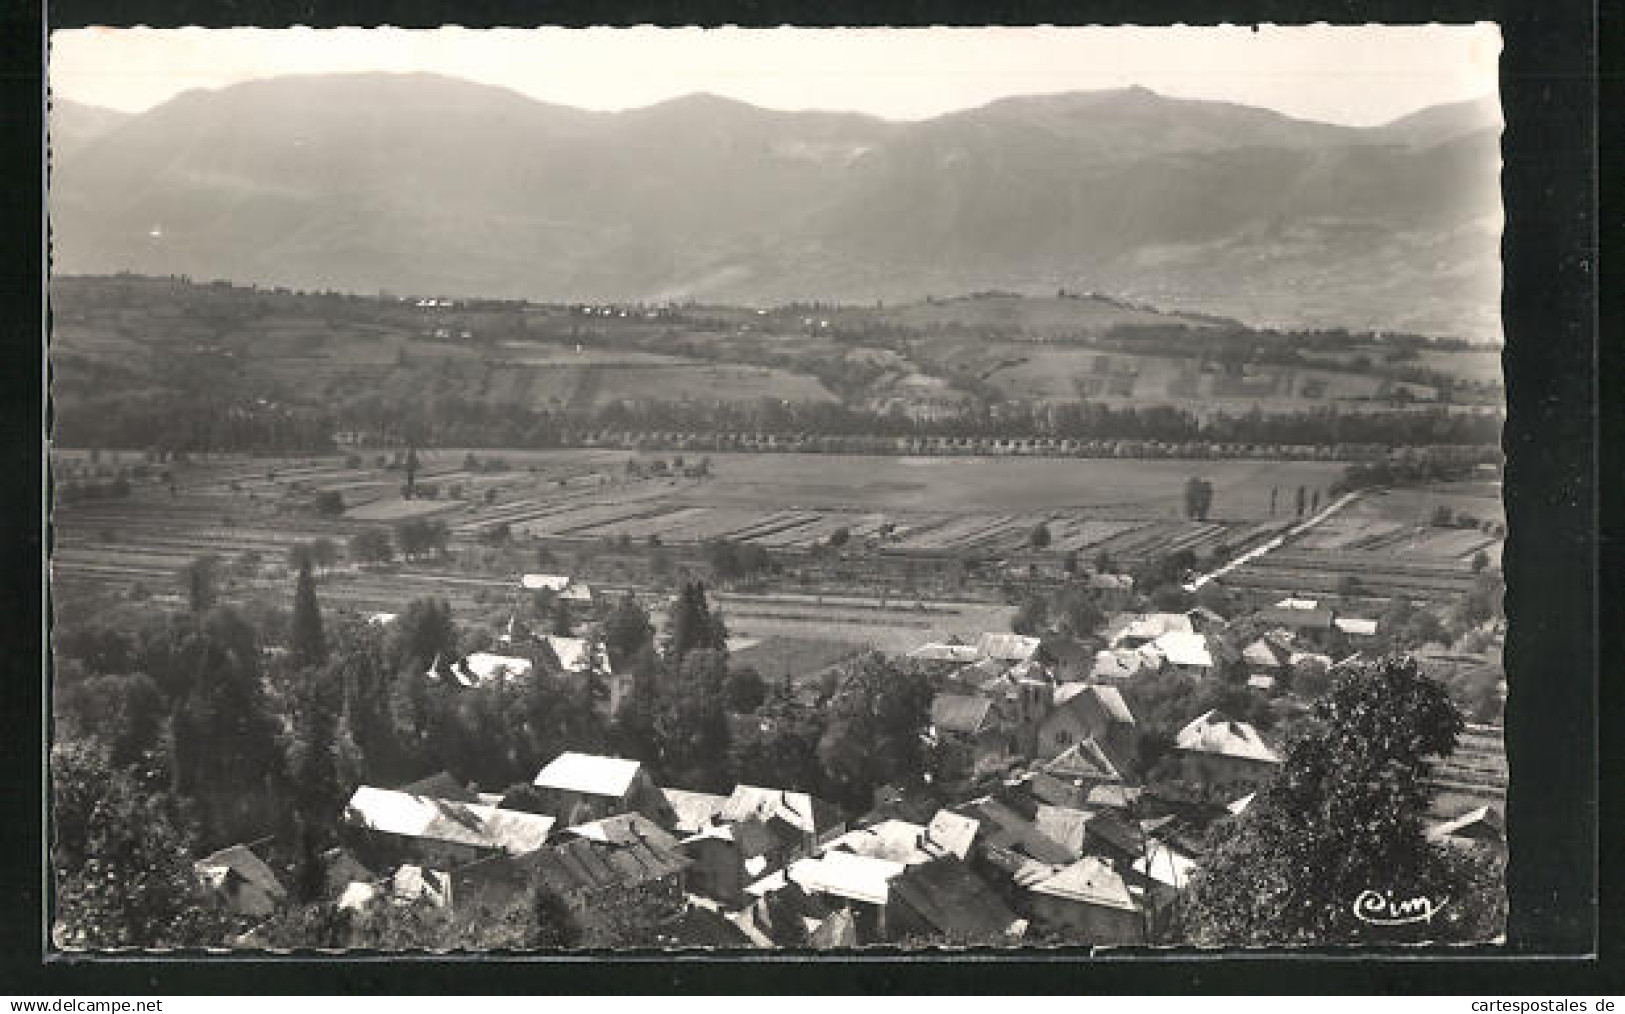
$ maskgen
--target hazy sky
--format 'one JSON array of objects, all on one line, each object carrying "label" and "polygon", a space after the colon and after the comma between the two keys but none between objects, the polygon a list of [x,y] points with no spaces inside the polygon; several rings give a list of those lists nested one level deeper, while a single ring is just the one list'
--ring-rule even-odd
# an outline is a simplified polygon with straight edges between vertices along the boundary
[{"label": "hazy sky", "polygon": [[56,95],[131,112],[146,109],[190,88],[211,88],[274,75],[358,71],[428,71],[508,87],[537,99],[595,109],[632,108],[702,90],[772,108],[855,110],[893,119],[919,119],[1007,96],[1140,85],[1166,95],[1223,100],[1268,107],[1294,116],[1353,125],[1379,124],[1428,105],[1495,94],[1500,37],[1494,25],[1465,26],[1212,28],[774,29],[315,30],[89,29],[55,32],[51,37],[50,84]]}]

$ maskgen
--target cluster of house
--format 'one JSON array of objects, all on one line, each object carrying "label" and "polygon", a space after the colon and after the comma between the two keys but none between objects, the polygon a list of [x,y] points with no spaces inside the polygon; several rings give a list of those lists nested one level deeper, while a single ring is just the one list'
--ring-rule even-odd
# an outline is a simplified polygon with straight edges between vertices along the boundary
[{"label": "cluster of house", "polygon": [[[636,760],[567,752],[542,767],[531,784],[505,793],[478,792],[445,774],[395,788],[360,786],[344,809],[342,844],[325,855],[327,900],[364,918],[386,905],[425,905],[448,910],[502,908],[541,882],[583,912],[611,906],[614,894],[631,889],[661,927],[661,945],[837,948],[918,941],[1002,945],[1030,942],[1130,944],[1160,941],[1203,858],[1208,827],[1246,809],[1283,760],[1254,726],[1212,710],[1193,717],[1174,737],[1170,777],[1142,780],[1136,719],[1121,689],[1124,673],[1171,669],[1198,677],[1213,667],[1223,621],[1201,609],[1184,614],[1125,615],[1112,622],[1107,649],[1066,666],[1041,653],[1038,638],[1003,633],[923,645],[908,656],[933,676],[928,737],[946,754],[958,749],[965,769],[928,793],[887,786],[856,820],[807,792],[742,783],[726,795],[659,786]],[[269,915],[287,900],[276,874],[247,846],[237,845],[197,861],[199,882],[230,908],[246,916]],[[1272,606],[1267,634],[1232,655],[1263,676],[1305,653],[1294,638],[1320,627],[1325,610],[1302,599]],[[1478,844],[1505,840],[1497,806],[1484,805],[1433,824],[1428,833],[1436,841]],[[478,654],[458,661],[474,681],[512,677],[523,659]],[[591,668],[582,639],[549,638],[561,672]]]}]

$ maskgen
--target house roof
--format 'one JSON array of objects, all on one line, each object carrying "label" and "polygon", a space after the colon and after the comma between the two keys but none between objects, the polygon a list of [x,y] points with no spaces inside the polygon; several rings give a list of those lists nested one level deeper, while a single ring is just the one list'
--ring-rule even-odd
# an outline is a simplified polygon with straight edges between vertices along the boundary
[{"label": "house roof", "polygon": [[486,652],[473,652],[452,665],[453,676],[466,686],[476,686],[505,679],[522,679],[530,675],[533,665],[531,659],[514,656],[507,656]]},{"label": "house roof", "polygon": [[390,879],[389,887],[391,899],[399,903],[409,903],[425,901],[436,907],[445,908],[451,903],[451,880],[448,874],[439,871],[427,870],[418,865],[406,864],[398,867]]},{"label": "house roof", "polygon": [[693,834],[711,823],[714,818],[719,817],[730,798],[722,795],[670,788],[664,788],[663,792],[676,818],[675,831],[684,834]]},{"label": "house roof", "polygon": [[1120,691],[1116,686],[1087,683],[1065,683],[1056,686],[1054,694],[1054,705],[1058,708],[1080,699],[1092,704],[1112,722],[1131,725],[1135,724],[1135,719]]},{"label": "house roof", "polygon": [[1289,664],[1294,667],[1307,662],[1316,662],[1330,670],[1333,662],[1330,656],[1321,653],[1309,652],[1294,652],[1289,657]]},{"label": "house roof", "polygon": [[1216,710],[1210,710],[1187,724],[1176,736],[1176,747],[1182,750],[1227,756],[1269,763],[1281,763],[1281,758],[1264,741],[1255,728],[1248,723],[1231,720]]},{"label": "house roof", "polygon": [[1140,911],[1122,877],[1100,858],[1089,855],[1073,863],[1052,876],[1029,887],[1034,892],[1084,904],[1136,912]]},{"label": "house roof", "polygon": [[1144,856],[1135,859],[1130,866],[1134,872],[1168,886],[1181,889],[1189,885],[1190,880],[1198,865],[1195,860],[1159,841],[1152,841],[1147,845],[1152,857],[1149,865]]},{"label": "house roof", "polygon": [[1223,625],[1226,621],[1224,617],[1213,610],[1204,606],[1196,606],[1186,612],[1186,616],[1193,621],[1199,620],[1211,624]]},{"label": "house roof", "polygon": [[915,660],[948,662],[970,664],[983,657],[976,646],[951,643],[932,642],[921,645],[907,653],[907,657]]},{"label": "house roof", "polygon": [[1261,637],[1248,644],[1242,651],[1242,659],[1248,666],[1270,668],[1280,668],[1283,663],[1279,653],[1271,642]]},{"label": "house roof", "polygon": [[575,673],[584,672],[591,668],[595,656],[599,673],[609,674],[611,670],[607,654],[601,644],[596,653],[591,653],[591,643],[584,638],[549,635],[544,640],[564,671]]},{"label": "house roof", "polygon": [[854,947],[858,945],[855,916],[849,909],[840,908],[822,919],[807,937],[807,944],[810,948],[822,950]]},{"label": "house roof", "polygon": [[1086,797],[1086,803],[1092,806],[1120,809],[1126,808],[1139,799],[1142,791],[1140,788],[1118,784],[1108,784],[1092,787]]},{"label": "house roof", "polygon": [[839,822],[838,814],[832,805],[807,793],[740,784],[728,798],[720,814],[720,819],[732,822],[744,821],[753,817],[764,822],[779,820],[801,833],[816,835],[823,833]]},{"label": "house roof", "polygon": [[1290,596],[1276,602],[1273,608],[1286,610],[1311,611],[1319,608],[1318,600]]},{"label": "house roof", "polygon": [[1121,774],[1093,737],[1086,737],[1043,765],[1043,771],[1060,778],[1106,782],[1121,782]]},{"label": "house roof", "polygon": [[545,589],[556,593],[562,591],[571,584],[572,578],[567,575],[532,573],[527,573],[521,576],[521,587],[530,590],[540,590]]},{"label": "house roof", "polygon": [[1113,644],[1124,639],[1154,640],[1169,632],[1192,632],[1193,628],[1189,617],[1182,613],[1148,613],[1144,614],[1133,614],[1118,622],[1123,624],[1122,628],[1112,640]]},{"label": "house roof", "polygon": [[562,893],[589,891],[613,884],[632,886],[664,878],[691,865],[691,860],[674,849],[661,848],[642,841],[619,845],[578,837],[559,845],[540,850],[525,857],[525,865],[551,888]]},{"label": "house roof", "polygon": [[931,723],[941,732],[971,735],[981,732],[988,722],[993,702],[986,697],[954,694],[940,694],[933,698],[931,705]]},{"label": "house roof", "polygon": [[953,858],[943,858],[907,869],[891,883],[891,891],[936,930],[957,939],[986,940],[990,938],[1019,937],[1027,926],[981,878],[977,877],[964,862]]},{"label": "house roof", "polygon": [[674,850],[678,843],[677,839],[639,812],[628,812],[573,826],[565,829],[566,833],[581,838],[602,843],[617,845],[627,845],[642,842],[661,849]]},{"label": "house roof", "polygon": [[1034,823],[1035,828],[1046,837],[1066,848],[1073,858],[1081,857],[1084,849],[1086,827],[1093,815],[1085,811],[1068,807],[1045,804],[1039,804]]},{"label": "house roof", "polygon": [[637,760],[572,752],[566,752],[558,756],[539,771],[533,782],[535,786],[619,799],[623,798],[632,786],[642,767]]},{"label": "house roof", "polygon": [[1226,804],[1226,808],[1232,815],[1239,815],[1247,810],[1253,802],[1256,796],[1256,790]]},{"label": "house roof", "polygon": [[1154,644],[1172,665],[1183,666],[1212,667],[1214,663],[1209,647],[1209,641],[1206,635],[1185,631],[1169,631],[1156,638]]},{"label": "house roof", "polygon": [[352,881],[345,886],[336,903],[339,910],[364,911],[381,894],[380,889],[372,883],[359,881]]},{"label": "house roof", "polygon": [[844,850],[855,854],[907,864],[923,863],[932,860],[932,854],[924,848],[927,828],[919,824],[895,819],[888,819],[867,827],[850,830],[826,844],[827,850]]},{"label": "house roof", "polygon": [[932,818],[926,830],[926,849],[936,849],[961,859],[965,858],[973,845],[980,826],[978,820],[940,808]]},{"label": "house roof", "polygon": [[889,882],[908,868],[904,863],[841,851],[827,851],[819,857],[798,860],[785,871],[786,877],[808,891],[876,905],[884,905],[889,900]]},{"label": "house roof", "polygon": [[1378,621],[1374,619],[1369,619],[1349,617],[1337,617],[1334,621],[1336,627],[1344,633],[1355,636],[1373,636],[1377,633]]},{"label": "house roof", "polygon": [[978,638],[976,645],[981,654],[986,657],[1005,661],[1022,662],[1031,659],[1040,645],[1040,638],[1011,633],[984,633]]},{"label": "house roof", "polygon": [[345,822],[370,830],[407,837],[428,839],[499,850],[516,855],[535,851],[543,846],[555,822],[552,817],[521,811],[415,795],[404,792],[361,786],[353,793],[345,812]]},{"label": "house roof", "polygon": [[1148,668],[1159,668],[1163,657],[1153,645],[1144,645],[1138,648],[1105,649],[1096,653],[1091,672],[1092,678],[1128,679]]},{"label": "house roof", "polygon": [[1255,674],[1248,677],[1247,686],[1254,689],[1267,690],[1273,689],[1276,683],[1276,677],[1262,674]]},{"label": "house roof", "polygon": [[1089,586],[1094,589],[1101,590],[1132,590],[1134,586],[1133,576],[1125,574],[1101,573],[1097,572],[1091,574],[1088,579]]},{"label": "house roof", "polygon": [[1010,853],[1046,864],[1062,865],[1077,857],[1068,846],[1052,838],[1039,829],[1035,820],[1018,812],[1002,801],[988,796],[961,807],[961,812],[980,821],[982,839],[989,848]]},{"label": "house roof", "polygon": [[192,869],[201,881],[222,895],[233,909],[248,914],[264,914],[287,897],[287,892],[270,867],[245,845],[237,844],[217,851],[194,862]]}]

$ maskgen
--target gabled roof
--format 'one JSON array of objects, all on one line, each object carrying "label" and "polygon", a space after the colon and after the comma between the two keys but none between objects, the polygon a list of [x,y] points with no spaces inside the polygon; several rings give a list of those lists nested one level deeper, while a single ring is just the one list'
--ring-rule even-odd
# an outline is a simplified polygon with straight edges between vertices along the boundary
[{"label": "gabled roof", "polygon": [[993,702],[986,697],[954,694],[939,694],[931,702],[931,723],[941,733],[952,733],[964,735],[975,735],[988,726]]},{"label": "gabled roof", "polygon": [[1091,788],[1086,797],[1086,803],[1093,806],[1115,809],[1125,809],[1139,799],[1142,790],[1138,787],[1115,784],[1106,784]]},{"label": "gabled roof", "polygon": [[1337,617],[1334,621],[1336,627],[1344,633],[1354,636],[1373,636],[1377,633],[1378,621],[1374,619],[1347,617]]},{"label": "gabled roof", "polygon": [[1210,710],[1187,724],[1176,736],[1176,747],[1182,750],[1227,756],[1269,763],[1281,763],[1281,758],[1264,741],[1255,728],[1248,723],[1231,720],[1216,710]]},{"label": "gabled roof", "polygon": [[449,842],[503,851],[516,856],[542,848],[555,822],[552,817],[521,811],[415,795],[363,785],[353,793],[345,812],[346,822],[369,830],[402,836]]},{"label": "gabled roof", "polygon": [[1087,737],[1068,748],[1043,766],[1045,772],[1060,778],[1101,782],[1121,782],[1121,773],[1100,747],[1093,737]]},{"label": "gabled roof", "polygon": [[1011,662],[1023,662],[1032,658],[1040,645],[1040,638],[1010,633],[983,633],[978,639],[976,645],[981,654],[986,657]]},{"label": "gabled roof", "polygon": [[856,947],[859,943],[854,915],[849,909],[840,908],[823,918],[807,937],[807,946],[813,949],[823,950]]},{"label": "gabled roof", "polygon": [[925,833],[927,850],[936,850],[964,860],[973,846],[980,824],[975,819],[941,808],[932,818]]},{"label": "gabled roof", "polygon": [[950,936],[974,941],[1021,937],[1027,925],[1009,909],[993,890],[958,859],[945,858],[909,868],[891,882],[891,892],[935,929]]},{"label": "gabled roof", "polygon": [[1123,879],[1098,857],[1087,856],[1066,867],[1053,876],[1029,887],[1032,892],[1051,896],[1078,903],[1135,912],[1140,910]]},{"label": "gabled roof", "polygon": [[889,882],[909,868],[903,863],[840,851],[829,851],[815,859],[802,859],[794,863],[784,872],[786,877],[807,891],[882,906],[889,900]]},{"label": "gabled roof", "polygon": [[615,845],[628,845],[641,842],[660,849],[675,850],[679,841],[642,814],[637,812],[628,812],[565,828],[565,834],[597,842]]},{"label": "gabled roof", "polygon": [[1073,859],[1080,857],[1084,850],[1086,826],[1093,816],[1088,812],[1070,807],[1040,804],[1033,824],[1038,832],[1067,849]]},{"label": "gabled roof", "polygon": [[663,792],[676,818],[674,829],[681,834],[694,834],[720,816],[730,797],[716,794],[669,788],[664,788]]},{"label": "gabled roof", "polygon": [[1095,708],[1112,722],[1129,725],[1135,724],[1134,717],[1119,689],[1114,686],[1089,683],[1064,683],[1055,687],[1054,704],[1057,709],[1077,700]]},{"label": "gabled roof", "polygon": [[565,752],[543,767],[534,780],[535,786],[618,799],[623,798],[632,786],[641,769],[639,762],[634,760],[573,752]]},{"label": "gabled roof", "polygon": [[584,638],[548,635],[545,639],[547,646],[564,671],[574,673],[584,672],[591,668],[595,657],[599,673],[609,674],[612,672],[605,649],[600,645],[595,653],[591,652],[591,643]]},{"label": "gabled roof", "polygon": [[1134,872],[1165,885],[1179,889],[1187,887],[1198,865],[1195,860],[1159,841],[1154,840],[1147,844],[1152,858],[1148,865],[1144,856],[1135,859],[1130,866]]},{"label": "gabled roof", "polygon": [[266,915],[287,898],[287,892],[270,867],[245,845],[237,844],[217,851],[194,862],[193,869],[200,881],[218,893],[232,911],[247,915]]},{"label": "gabled roof", "polygon": [[960,812],[979,821],[981,825],[981,838],[990,849],[1007,852],[1042,863],[1058,865],[1068,863],[1076,857],[1070,848],[1040,831],[1034,819],[1022,815],[1003,802],[991,797],[985,797],[960,807]]},{"label": "gabled roof", "polygon": [[1261,637],[1256,639],[1244,648],[1242,654],[1242,659],[1248,666],[1266,668],[1280,668],[1284,664],[1281,654],[1273,644],[1265,638]]},{"label": "gabled roof", "polygon": [[633,886],[669,876],[691,865],[691,860],[676,850],[660,848],[642,841],[619,845],[579,838],[544,849],[525,857],[525,866],[552,889],[562,893],[589,891],[610,885]]},{"label": "gabled roof", "polygon": [[1128,679],[1147,669],[1160,667],[1163,655],[1150,644],[1136,649],[1105,649],[1096,653],[1091,673],[1092,677],[1098,679]]},{"label": "gabled roof", "polygon": [[777,820],[804,834],[820,835],[839,823],[839,815],[832,805],[807,793],[740,784],[728,798],[720,814],[720,820],[736,822],[754,818],[766,822]]},{"label": "gabled roof", "polygon": [[507,679],[524,679],[530,675],[533,665],[531,659],[514,656],[507,656],[486,652],[473,652],[451,666],[452,676],[465,686],[472,687]]},{"label": "gabled roof", "polygon": [[901,820],[888,819],[867,827],[851,830],[832,840],[825,846],[827,850],[843,850],[855,854],[911,865],[930,861],[932,855],[924,847],[927,828],[921,825]]},{"label": "gabled roof", "polygon": [[1214,663],[1209,646],[1209,640],[1206,635],[1183,631],[1171,631],[1161,635],[1153,642],[1158,650],[1163,654],[1170,664],[1180,666],[1212,667]]},{"label": "gabled roof", "polygon": [[1233,815],[1239,815],[1247,810],[1253,802],[1256,796],[1256,790],[1226,804],[1226,809]]},{"label": "gabled roof", "polygon": [[1192,632],[1193,628],[1189,617],[1182,613],[1147,613],[1129,615],[1116,621],[1123,626],[1112,639],[1113,643],[1127,639],[1146,640],[1154,640],[1169,632]]}]

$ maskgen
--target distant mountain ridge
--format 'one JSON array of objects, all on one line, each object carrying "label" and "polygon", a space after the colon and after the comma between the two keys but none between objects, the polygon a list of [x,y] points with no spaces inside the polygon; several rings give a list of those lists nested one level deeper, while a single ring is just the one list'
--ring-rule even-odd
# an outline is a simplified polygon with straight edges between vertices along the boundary
[{"label": "distant mountain ridge", "polygon": [[1262,324],[1400,329],[1498,339],[1499,117],[1494,101],[1433,108],[1374,129],[1315,123],[1235,104],[1172,99],[1141,89],[1010,98],[920,122],[892,122],[852,113],[774,111],[704,94],[619,113],[596,112],[538,102],[510,90],[430,75],[363,74],[269,79],[187,94],[87,135],[70,108],[51,121],[62,154],[51,197],[57,269],[70,274],[130,270],[316,288],[565,300],[898,301],[986,289],[1107,291],[1168,308],[1216,313]]}]

